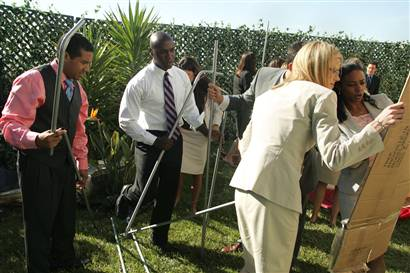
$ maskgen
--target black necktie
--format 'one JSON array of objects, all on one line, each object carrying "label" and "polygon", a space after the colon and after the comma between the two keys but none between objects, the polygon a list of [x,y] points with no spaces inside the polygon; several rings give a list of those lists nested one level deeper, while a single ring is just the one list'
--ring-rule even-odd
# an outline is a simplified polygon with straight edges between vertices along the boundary
[{"label": "black necktie", "polygon": [[[176,106],[175,108],[174,94],[172,86],[169,79],[169,75],[167,71],[166,73],[165,71],[163,84],[164,88],[164,105],[166,120],[167,129],[168,133],[170,132],[175,123],[177,119]],[[180,133],[178,126],[177,126],[171,138],[175,140],[179,137]]]}]

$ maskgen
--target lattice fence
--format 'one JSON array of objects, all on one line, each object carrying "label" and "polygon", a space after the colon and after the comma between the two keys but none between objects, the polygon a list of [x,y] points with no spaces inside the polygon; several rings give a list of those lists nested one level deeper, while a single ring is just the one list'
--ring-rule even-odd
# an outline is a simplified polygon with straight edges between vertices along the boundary
[{"label": "lattice fence", "polygon": [[[65,15],[0,5],[0,111],[7,97],[13,79],[27,69],[48,62],[54,58],[59,37],[72,27],[77,18]],[[226,90],[231,90],[234,71],[243,52],[249,50],[254,52],[259,60],[258,67],[262,66],[260,62],[262,55],[265,33],[264,26],[261,25],[252,29],[245,27],[234,29],[222,26],[206,25],[193,26],[179,25],[167,25],[159,24],[156,29],[166,31],[174,37],[177,45],[177,61],[185,54],[195,56],[204,69],[209,69],[212,65],[213,47],[215,39],[219,41],[218,71],[222,72],[223,76],[217,78],[219,84]],[[382,78],[381,90],[389,95],[393,100],[397,99],[406,77],[410,70],[410,42],[384,43],[369,41],[354,40],[341,34],[330,37],[321,38],[337,45],[345,57],[358,57],[365,63],[376,60],[379,64],[379,74]],[[91,106],[100,107],[100,112],[104,121],[113,124],[113,129],[117,129],[118,104],[126,82],[121,82],[116,85],[106,86],[104,82],[94,83],[87,87]],[[265,65],[274,57],[286,57],[286,47],[295,41],[317,39],[311,31],[292,34],[271,30],[269,36],[265,59]],[[90,20],[86,23],[94,27],[87,30],[95,33],[101,30],[106,33],[106,22]],[[228,136],[233,137],[235,131],[232,119],[229,119],[228,130]],[[0,156],[0,164],[5,165],[5,161],[10,161],[3,151]],[[103,34],[107,41],[112,39],[108,34]],[[115,71],[108,70],[108,74],[115,74]],[[113,75],[103,75],[111,79]],[[5,144],[0,139],[0,145]]]},{"label": "lattice fence", "polygon": [[[71,16],[0,5],[0,84],[2,88],[0,105],[2,105],[7,95],[11,82],[17,75],[30,68],[49,61],[55,56],[55,46],[60,36],[70,28],[77,19]],[[218,70],[225,75],[218,78],[218,83],[226,90],[231,90],[233,74],[241,54],[247,50],[253,51],[259,61],[259,68],[262,55],[265,32],[262,26],[252,29],[245,27],[234,29],[227,27],[218,27],[207,25],[192,26],[180,25],[161,25],[156,28],[169,32],[174,38],[177,44],[177,60],[186,54],[196,57],[203,68],[211,68],[214,41],[219,40]],[[377,61],[379,65],[379,74],[382,78],[381,90],[389,95],[392,99],[397,99],[410,68],[410,46],[409,42],[387,43],[355,40],[338,35],[332,37],[320,38],[336,44],[340,49],[345,57],[357,56],[366,63],[370,61]],[[296,40],[307,40],[318,39],[309,32],[299,32],[295,34],[284,33],[274,30],[269,33],[268,43],[265,60],[265,65],[274,57],[285,57],[287,46]],[[99,29],[106,27],[104,21],[95,21],[89,20],[88,24],[92,23]]]}]

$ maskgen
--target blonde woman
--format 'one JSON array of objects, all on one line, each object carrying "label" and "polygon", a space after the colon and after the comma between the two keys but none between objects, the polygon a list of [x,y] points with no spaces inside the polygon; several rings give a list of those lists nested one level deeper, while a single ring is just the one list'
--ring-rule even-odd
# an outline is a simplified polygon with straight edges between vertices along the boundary
[{"label": "blonde woman", "polygon": [[245,265],[241,272],[289,272],[296,237],[299,215],[301,211],[301,198],[299,182],[304,154],[316,144],[324,162],[332,170],[338,170],[355,163],[383,150],[383,143],[379,133],[385,128],[395,123],[402,118],[404,111],[403,104],[395,104],[388,107],[378,116],[358,133],[345,141],[341,142],[336,111],[337,95],[331,90],[335,82],[339,80],[339,72],[343,57],[335,46],[321,41],[315,41],[305,44],[293,60],[292,72],[285,82],[274,89],[264,93],[256,99],[251,121],[244,133],[240,146],[243,157],[229,185],[235,188],[235,202],[239,229],[244,248]]}]

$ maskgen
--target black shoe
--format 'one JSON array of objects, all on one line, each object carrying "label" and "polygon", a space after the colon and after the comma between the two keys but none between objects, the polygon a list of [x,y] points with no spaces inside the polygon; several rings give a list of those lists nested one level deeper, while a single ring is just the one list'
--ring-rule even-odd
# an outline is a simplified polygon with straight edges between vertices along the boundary
[{"label": "black shoe", "polygon": [[91,261],[87,258],[81,259],[79,258],[77,258],[70,262],[58,263],[54,263],[50,265],[50,272],[58,272],[64,270],[69,271],[81,269],[84,269],[85,265],[89,263]]},{"label": "black shoe", "polygon": [[177,252],[178,250],[177,248],[169,244],[165,244],[163,245],[155,245],[158,249],[161,254],[171,254]]},{"label": "black shoe", "polygon": [[116,208],[115,212],[117,217],[122,220],[125,220],[129,214],[130,201],[124,196],[125,191],[131,186],[129,185],[124,185],[121,191],[119,196],[116,201]]}]

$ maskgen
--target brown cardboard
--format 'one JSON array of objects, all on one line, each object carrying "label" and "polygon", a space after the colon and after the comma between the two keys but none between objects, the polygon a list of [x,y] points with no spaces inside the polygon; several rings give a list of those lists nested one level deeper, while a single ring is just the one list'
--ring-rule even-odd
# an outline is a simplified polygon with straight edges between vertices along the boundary
[{"label": "brown cardboard", "polygon": [[410,74],[409,74],[399,100],[405,102],[406,112],[404,118],[401,122],[389,128],[384,139],[385,150],[378,154],[362,188],[350,219],[341,231],[335,237],[331,253],[332,258],[330,272],[348,272],[354,268],[364,267],[366,263],[382,255],[387,249],[402,206],[410,190]]},{"label": "brown cardboard", "polygon": [[355,228],[343,230],[340,248],[332,269],[333,272],[345,272],[358,267],[362,266],[365,262],[373,260],[382,255],[386,251],[397,220],[398,214],[395,214],[388,218],[383,222],[373,224]]}]

